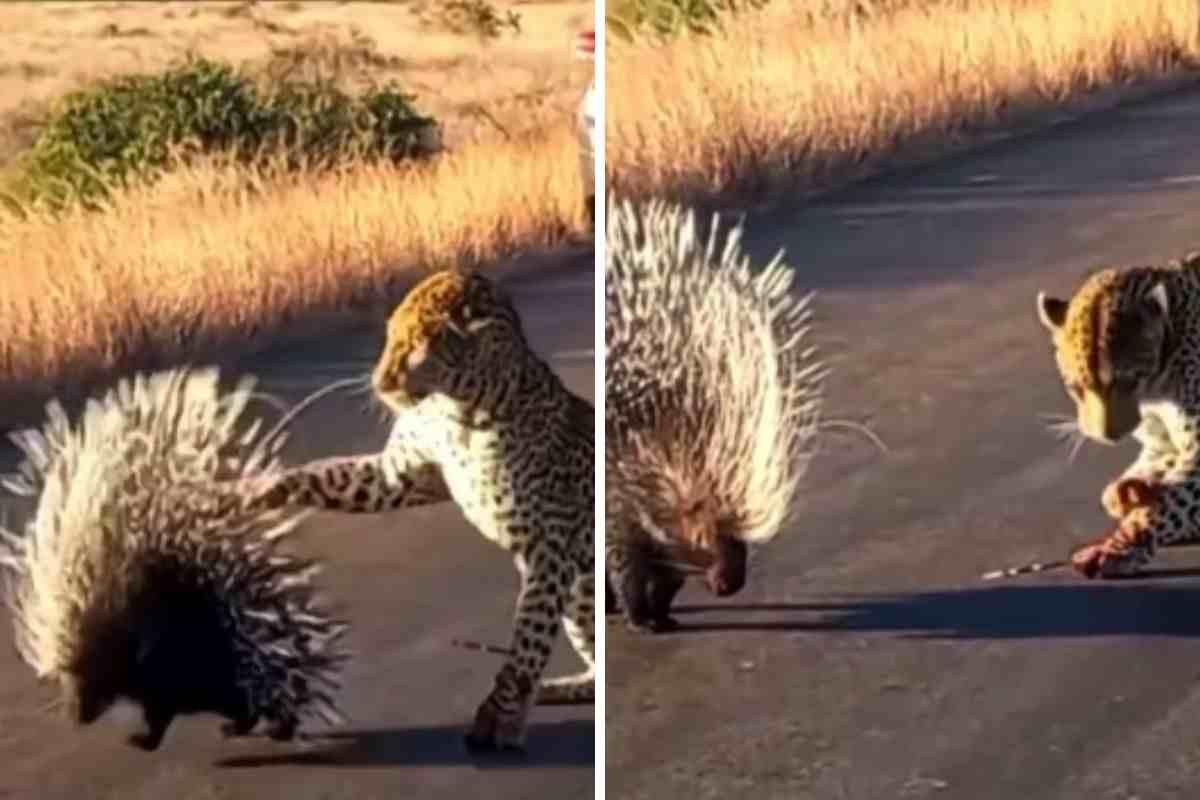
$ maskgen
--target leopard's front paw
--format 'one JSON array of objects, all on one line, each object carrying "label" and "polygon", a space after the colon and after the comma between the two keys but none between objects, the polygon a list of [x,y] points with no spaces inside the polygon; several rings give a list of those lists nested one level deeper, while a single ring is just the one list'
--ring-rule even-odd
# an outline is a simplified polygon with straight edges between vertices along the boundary
[{"label": "leopard's front paw", "polygon": [[520,672],[511,665],[506,665],[497,676],[493,690],[478,708],[471,728],[465,736],[465,743],[469,751],[503,751],[520,753],[524,751],[526,721],[529,710],[535,698],[535,678]]},{"label": "leopard's front paw", "polygon": [[478,708],[472,726],[463,739],[470,752],[493,752],[497,751],[518,754],[525,752],[525,735],[526,721],[524,712],[504,712],[491,695]]},{"label": "leopard's front paw", "polygon": [[1072,553],[1071,558],[1072,565],[1077,572],[1090,579],[1098,577],[1107,578],[1125,577],[1137,574],[1150,558],[1150,551],[1140,537],[1123,536],[1120,531],[1105,539],[1079,548]]},{"label": "leopard's front paw", "polygon": [[246,508],[253,511],[267,511],[277,509],[287,505],[289,501],[289,488],[282,478],[277,477],[260,477],[245,479],[239,483],[239,490]]},{"label": "leopard's front paw", "polygon": [[1158,498],[1160,486],[1142,478],[1121,478],[1107,485],[1102,495],[1102,505],[1111,517],[1118,520],[1122,519],[1135,509],[1152,505]]}]

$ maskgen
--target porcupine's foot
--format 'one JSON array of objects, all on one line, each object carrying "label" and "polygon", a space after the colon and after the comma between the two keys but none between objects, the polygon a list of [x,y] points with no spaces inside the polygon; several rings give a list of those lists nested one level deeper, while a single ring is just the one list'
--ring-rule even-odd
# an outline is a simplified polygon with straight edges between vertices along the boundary
[{"label": "porcupine's foot", "polygon": [[653,571],[646,587],[646,608],[648,616],[654,627],[654,632],[661,633],[676,630],[679,626],[678,621],[670,615],[671,606],[675,597],[685,584],[685,576],[673,569],[661,567]]},{"label": "porcupine's foot", "polygon": [[161,744],[169,727],[175,716],[174,712],[163,708],[148,705],[143,707],[144,727],[127,738],[128,744],[147,752],[152,752],[157,750]]},{"label": "porcupine's foot", "polygon": [[635,575],[625,576],[618,596],[621,618],[626,629],[632,633],[642,635],[661,633],[671,629],[675,622],[666,612],[670,608],[654,608],[650,601],[649,582]]},{"label": "porcupine's foot", "polygon": [[222,735],[226,738],[239,738],[249,736],[260,720],[256,715],[228,721],[222,724],[221,729]]},{"label": "porcupine's foot", "polygon": [[1161,486],[1142,478],[1120,478],[1108,484],[1102,494],[1102,504],[1108,514],[1113,518],[1119,520],[1123,519],[1135,508],[1150,505],[1156,501],[1161,491]]},{"label": "porcupine's foot", "polygon": [[1117,530],[1102,540],[1075,550],[1071,556],[1072,565],[1076,571],[1088,578],[1113,578],[1130,576],[1139,572],[1149,561],[1153,552],[1153,543],[1150,531],[1142,527],[1135,527],[1127,523],[1118,526]]},{"label": "porcupine's foot", "polygon": [[271,740],[279,742],[290,742],[296,739],[298,724],[298,719],[288,718],[273,721],[266,729],[265,733]]},{"label": "porcupine's foot", "polygon": [[677,621],[669,615],[652,615],[645,612],[636,616],[625,612],[622,617],[624,626],[629,632],[640,635],[648,635],[665,633],[674,630],[678,627]]}]

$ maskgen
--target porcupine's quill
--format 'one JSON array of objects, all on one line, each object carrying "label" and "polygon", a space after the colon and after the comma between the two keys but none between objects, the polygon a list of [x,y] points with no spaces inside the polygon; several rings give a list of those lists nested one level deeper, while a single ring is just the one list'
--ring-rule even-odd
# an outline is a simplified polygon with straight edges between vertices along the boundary
[{"label": "porcupine's quill", "polygon": [[1024,565],[993,570],[982,574],[981,579],[988,581],[1044,572],[1057,571],[1072,566],[1069,560],[1057,560],[1048,562],[1034,562]]}]

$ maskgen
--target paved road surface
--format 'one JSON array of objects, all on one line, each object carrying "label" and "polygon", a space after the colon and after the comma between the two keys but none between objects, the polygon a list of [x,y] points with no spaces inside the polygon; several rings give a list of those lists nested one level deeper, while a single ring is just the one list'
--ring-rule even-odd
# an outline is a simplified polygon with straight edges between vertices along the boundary
[{"label": "paved road surface", "polygon": [[[375,518],[320,515],[309,522],[297,542],[332,559],[322,582],[356,626],[350,643],[359,655],[349,668],[343,702],[351,720],[346,729],[305,749],[265,741],[222,743],[214,717],[177,720],[160,752],[148,755],[126,748],[121,719],[107,719],[80,733],[39,710],[48,698],[12,652],[8,618],[0,619],[0,794],[4,800],[224,800],[285,797],[294,800],[428,798],[591,798],[593,794],[594,716],[592,706],[535,710],[527,760],[520,762],[468,758],[461,745],[461,733],[490,686],[499,658],[450,647],[454,637],[506,644],[517,583],[510,559],[472,530],[452,507],[396,513]],[[593,397],[593,268],[590,256],[513,287],[535,347],[549,357],[574,390]],[[328,380],[366,373],[376,356],[381,328],[359,336],[341,337],[322,348],[292,346],[245,364],[262,375],[265,389],[293,401]],[[298,444],[288,459],[379,447],[387,428],[360,410],[361,400],[327,400],[303,417]],[[579,662],[562,639],[550,667],[553,675],[578,670]]]},{"label": "paved road surface", "polygon": [[615,800],[682,798],[869,800],[916,797],[962,800],[1197,798],[1200,789],[1200,552],[1175,551],[1155,578],[1111,584],[1048,575],[995,584],[976,580],[983,569],[1064,555],[1072,545],[1104,531],[1100,488],[1134,457],[1133,446],[1084,448],[1073,465],[1039,419],[1040,412],[1070,413],[1033,307],[1038,288],[1068,293],[1095,264],[1160,261],[1200,245],[1200,89],[1188,91],[940,166],[864,186],[813,209],[751,224],[747,237],[763,260],[784,245],[809,287],[819,289],[822,342],[837,358],[828,412],[837,417],[868,421],[891,448],[887,455],[839,431],[811,473],[804,516],[756,560],[750,588],[728,601],[712,601],[696,586],[681,597],[683,631],[656,639],[633,638],[617,625],[608,625],[607,787]]}]

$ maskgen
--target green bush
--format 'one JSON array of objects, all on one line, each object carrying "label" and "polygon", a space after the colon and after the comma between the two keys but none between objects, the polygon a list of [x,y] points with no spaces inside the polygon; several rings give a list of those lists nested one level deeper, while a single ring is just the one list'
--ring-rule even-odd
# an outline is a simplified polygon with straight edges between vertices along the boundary
[{"label": "green bush", "polygon": [[435,121],[415,111],[410,97],[391,84],[352,97],[327,79],[286,77],[261,85],[246,73],[226,64],[199,58],[191,58],[160,73],[123,76],[68,95],[52,110],[32,147],[18,159],[15,195],[24,202],[46,202],[56,207],[74,201],[89,203],[105,197],[111,188],[153,178],[163,169],[201,154],[226,153],[248,164],[268,163],[321,168],[354,157],[401,159],[425,156],[431,151],[429,132]]},{"label": "green bush", "polygon": [[606,30],[627,41],[647,35],[661,39],[670,38],[686,31],[695,34],[710,35],[720,29],[722,17],[751,9],[763,8],[771,0],[614,0],[609,5],[606,17]]}]

